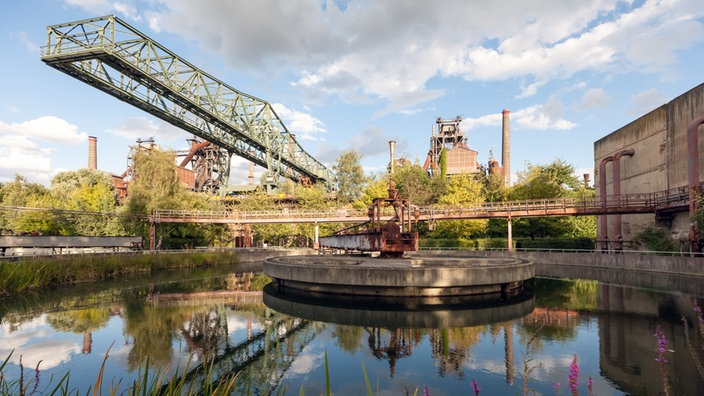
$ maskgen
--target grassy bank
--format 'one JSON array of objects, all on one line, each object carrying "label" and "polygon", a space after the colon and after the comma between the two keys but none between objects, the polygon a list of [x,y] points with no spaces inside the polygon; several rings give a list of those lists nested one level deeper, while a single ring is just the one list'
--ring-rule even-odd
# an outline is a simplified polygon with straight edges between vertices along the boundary
[{"label": "grassy bank", "polygon": [[125,274],[148,273],[155,271],[169,269],[204,267],[226,264],[230,264],[238,262],[237,254],[233,252],[212,252],[189,251],[174,253],[144,253],[104,255],[70,255],[34,257],[23,258],[17,261],[0,261],[0,296],[6,296],[18,294],[26,291],[105,279]]}]

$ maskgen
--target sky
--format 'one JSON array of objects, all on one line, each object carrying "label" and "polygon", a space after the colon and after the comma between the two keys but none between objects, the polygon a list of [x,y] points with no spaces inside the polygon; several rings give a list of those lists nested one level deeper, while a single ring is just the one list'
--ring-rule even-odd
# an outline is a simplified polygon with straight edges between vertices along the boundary
[{"label": "sky", "polygon": [[[578,176],[594,171],[593,146],[594,142],[702,83],[704,54],[704,9],[700,0],[654,0],[632,1],[598,0],[435,0],[431,1],[379,0],[1,0],[0,27],[0,182],[12,180],[16,174],[48,186],[56,173],[88,166],[88,135],[97,137],[98,169],[118,175],[127,169],[130,148],[139,139],[153,138],[162,148],[187,149],[190,134],[52,68],[40,61],[41,49],[47,42],[46,26],[114,14],[192,64],[241,91],[270,102],[304,150],[331,168],[343,150],[356,149],[367,174],[382,174],[389,161],[389,140],[397,141],[396,154],[422,165],[428,152],[434,120],[462,117],[462,130],[484,166],[492,156],[501,162],[501,110],[511,110],[511,178],[531,164],[540,166],[560,159],[574,166]],[[246,184],[249,166],[245,159],[233,158],[231,183]]]}]

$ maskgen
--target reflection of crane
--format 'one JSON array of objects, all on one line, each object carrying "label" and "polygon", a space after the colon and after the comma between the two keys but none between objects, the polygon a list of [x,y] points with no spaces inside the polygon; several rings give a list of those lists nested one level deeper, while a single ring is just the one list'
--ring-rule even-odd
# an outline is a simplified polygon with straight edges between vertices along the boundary
[{"label": "reflection of crane", "polygon": [[[261,389],[263,394],[268,394],[277,387],[285,373],[303,348],[315,338],[324,327],[324,325],[280,315],[273,315],[264,322],[266,328],[261,332],[234,346],[227,346],[211,359],[200,363],[174,381],[176,383],[194,384],[195,388],[206,380],[217,383],[222,376],[237,374],[238,383],[246,384],[253,389]],[[208,371],[212,371],[212,376],[207,376]]]},{"label": "reflection of crane", "polygon": [[404,329],[397,329],[389,330],[389,338],[388,342],[384,342],[380,327],[371,329],[367,328],[368,338],[368,345],[373,355],[379,360],[386,359],[389,363],[390,377],[394,377],[396,363],[399,359],[407,357],[412,355],[414,346],[418,345],[418,340],[413,337],[412,330]]},{"label": "reflection of crane", "polygon": [[43,48],[41,59],[50,66],[141,109],[245,159],[267,168],[264,179],[268,189],[274,188],[281,176],[297,181],[323,182],[332,189],[336,176],[321,163],[304,151],[268,102],[241,92],[197,68],[115,16],[106,16],[47,27],[47,46]]}]

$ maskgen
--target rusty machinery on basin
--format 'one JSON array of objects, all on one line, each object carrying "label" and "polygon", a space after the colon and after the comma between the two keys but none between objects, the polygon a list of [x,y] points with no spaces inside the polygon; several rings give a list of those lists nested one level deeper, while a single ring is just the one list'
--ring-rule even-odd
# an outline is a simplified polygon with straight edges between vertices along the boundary
[{"label": "rusty machinery on basin", "polygon": [[410,231],[412,224],[417,222],[420,214],[417,207],[412,206],[408,199],[400,198],[394,184],[393,180],[390,181],[387,198],[375,198],[369,208],[368,212],[369,220],[337,231],[331,236],[319,238],[320,247],[366,252],[380,252],[382,257],[400,257],[407,251],[418,251],[418,233]]}]

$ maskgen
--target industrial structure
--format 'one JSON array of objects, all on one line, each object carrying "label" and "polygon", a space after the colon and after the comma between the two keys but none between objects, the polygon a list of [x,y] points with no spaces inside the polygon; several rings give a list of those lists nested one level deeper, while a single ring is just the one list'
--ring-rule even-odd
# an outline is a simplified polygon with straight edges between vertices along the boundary
[{"label": "industrial structure", "polygon": [[[470,148],[468,144],[468,139],[460,127],[463,118],[459,116],[453,119],[443,119],[438,117],[432,128],[432,135],[430,141],[430,148],[422,169],[438,176],[441,172],[441,158],[444,151],[445,159],[445,176],[450,177],[464,173],[483,173],[486,169],[477,161],[478,152]],[[505,109],[502,112],[502,160],[501,164],[493,158],[493,154],[490,153],[488,164],[488,173],[502,179],[505,186],[510,186],[510,135],[509,110]]]},{"label": "industrial structure", "polygon": [[699,126],[704,122],[704,83],[600,139],[594,143],[595,183],[597,196],[603,201],[626,194],[643,193],[666,190],[672,191],[681,190],[688,195],[689,206],[676,206],[670,211],[658,211],[655,217],[651,214],[607,215],[599,216],[597,235],[598,244],[601,249],[628,248],[637,235],[648,227],[657,226],[666,227],[672,240],[679,242],[679,249],[697,251],[701,249],[701,234],[694,218],[697,213],[702,181],[700,176],[704,171],[699,161],[702,145],[698,137]]},{"label": "industrial structure", "polygon": [[[199,137],[217,147],[210,153],[218,156],[217,164],[224,163],[229,164],[229,159],[223,162],[219,159],[222,152],[242,157],[267,169],[263,181],[268,191],[275,189],[282,176],[298,182],[324,183],[330,190],[335,188],[336,176],[320,162],[308,154],[298,143],[268,102],[239,91],[186,61],[115,16],[105,16],[47,27],[47,45],[42,48],[41,60],[50,66]],[[229,169],[218,170],[218,174],[229,174]],[[228,178],[218,178],[220,184]]]},{"label": "industrial structure", "polygon": [[433,174],[439,174],[441,166],[441,158],[443,151],[445,151],[446,161],[446,170],[445,174],[449,177],[455,175],[465,172],[474,173],[478,173],[481,169],[477,157],[478,152],[470,148],[467,143],[467,138],[461,130],[460,125],[462,118],[458,115],[455,119],[447,120],[438,117],[435,124],[432,129],[432,134],[430,142],[430,149],[423,167],[424,170],[429,171]]}]

